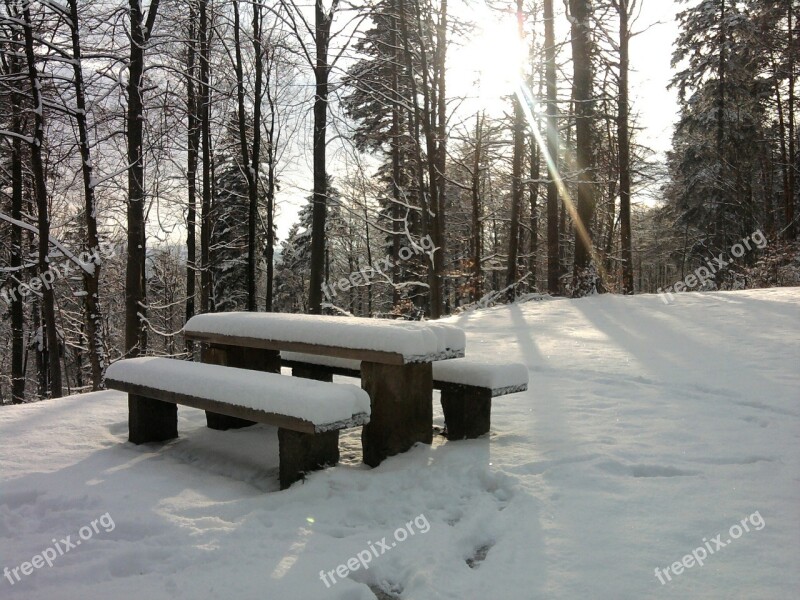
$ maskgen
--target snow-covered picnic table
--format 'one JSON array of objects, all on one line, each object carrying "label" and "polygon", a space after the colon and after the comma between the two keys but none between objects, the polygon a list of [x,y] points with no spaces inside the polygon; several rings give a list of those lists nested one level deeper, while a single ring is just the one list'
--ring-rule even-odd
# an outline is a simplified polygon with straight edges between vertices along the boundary
[{"label": "snow-covered picnic table", "polygon": [[[432,393],[433,389],[432,362],[463,357],[465,353],[465,334],[460,328],[436,323],[384,321],[372,319],[272,313],[234,313],[199,314],[188,321],[185,328],[186,338],[203,343],[201,354],[203,362],[241,368],[280,373],[280,350],[361,361],[362,386],[369,394],[371,401],[371,419],[362,432],[364,463],[376,467],[384,458],[406,451],[417,442],[432,443]],[[248,421],[207,412],[208,426],[217,429],[227,429],[249,425]]]}]

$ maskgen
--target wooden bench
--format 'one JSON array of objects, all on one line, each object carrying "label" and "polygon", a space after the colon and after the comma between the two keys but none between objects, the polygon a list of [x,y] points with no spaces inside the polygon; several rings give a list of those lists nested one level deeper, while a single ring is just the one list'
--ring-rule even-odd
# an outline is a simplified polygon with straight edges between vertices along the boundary
[{"label": "wooden bench", "polygon": [[[528,369],[520,363],[490,362],[469,358],[457,358],[433,363],[433,387],[441,391],[441,401],[446,425],[445,434],[448,439],[453,440],[477,438],[490,430],[491,398],[528,390]],[[333,375],[360,377],[360,362],[353,360],[290,352],[281,352],[281,365],[291,368],[293,376],[327,382],[332,381]]]},{"label": "wooden bench", "polygon": [[[464,356],[466,339],[463,330],[455,326],[438,323],[399,322],[366,318],[272,313],[237,312],[195,315],[184,327],[185,338],[201,343],[201,361],[206,363],[278,373],[281,367],[280,352],[286,351],[358,361],[362,388],[369,394],[371,401],[370,422],[362,428],[362,456],[365,464],[376,468],[385,458],[406,451],[418,443],[431,444],[433,427],[432,390],[432,363]],[[249,422],[243,419],[234,419],[207,411],[208,426],[219,429],[247,426]]]},{"label": "wooden bench", "polygon": [[338,439],[340,430],[369,423],[370,401],[368,394],[355,385],[305,381],[300,386],[298,380],[272,373],[169,359],[148,357],[118,361],[109,367],[106,374],[107,387],[127,392],[129,400],[129,440],[136,444],[166,441],[177,437],[177,404],[249,421],[277,426],[279,443],[279,476],[281,489],[285,489],[308,472],[336,464],[339,459]]}]

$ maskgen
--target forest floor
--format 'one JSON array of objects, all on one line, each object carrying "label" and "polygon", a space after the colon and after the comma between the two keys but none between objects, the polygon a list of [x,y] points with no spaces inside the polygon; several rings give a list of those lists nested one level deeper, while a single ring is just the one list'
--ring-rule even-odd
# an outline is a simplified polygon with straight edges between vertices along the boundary
[{"label": "forest floor", "polygon": [[[491,434],[482,440],[448,442],[438,435],[432,446],[420,446],[371,470],[360,463],[359,430],[343,433],[343,462],[278,493],[276,430],[262,426],[224,433],[205,429],[203,412],[180,408],[180,439],[160,447],[127,444],[127,407],[124,393],[101,392],[0,409],[0,569],[0,597],[15,599],[113,599],[358,600],[396,598],[420,600],[713,598],[777,599],[795,597],[800,585],[800,288],[678,295],[666,306],[657,295],[546,300],[471,312],[447,320],[466,329],[468,354],[525,362],[530,370],[530,391],[495,399]],[[335,570],[348,562],[359,567],[343,579]],[[443,425],[437,397],[434,423]]]}]

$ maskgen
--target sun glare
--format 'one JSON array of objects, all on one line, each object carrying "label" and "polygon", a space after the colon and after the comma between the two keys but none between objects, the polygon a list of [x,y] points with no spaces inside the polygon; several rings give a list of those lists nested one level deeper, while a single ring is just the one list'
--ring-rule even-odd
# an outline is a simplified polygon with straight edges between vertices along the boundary
[{"label": "sun glare", "polygon": [[503,98],[513,94],[520,79],[522,59],[522,46],[517,33],[517,25],[513,16],[484,14],[473,38],[463,47],[456,52],[452,63],[456,86],[465,88],[467,95],[479,100],[483,106],[499,103]]}]

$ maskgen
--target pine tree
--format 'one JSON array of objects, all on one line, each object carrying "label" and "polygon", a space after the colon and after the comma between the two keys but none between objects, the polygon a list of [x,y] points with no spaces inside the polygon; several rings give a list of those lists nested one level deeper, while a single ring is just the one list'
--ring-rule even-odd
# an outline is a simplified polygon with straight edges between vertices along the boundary
[{"label": "pine tree", "polygon": [[[307,312],[305,292],[308,288],[311,274],[311,252],[314,196],[310,196],[299,212],[297,220],[291,227],[286,239],[282,242],[280,256],[276,263],[275,276],[275,312]],[[328,177],[327,198],[325,262],[325,268],[323,272],[323,282],[327,284],[330,279],[333,233],[341,229],[343,224],[341,195]],[[331,301],[323,295],[322,304]]]},{"label": "pine tree", "polygon": [[211,264],[214,308],[215,312],[227,312],[246,309],[248,297],[247,272],[248,264],[248,217],[249,207],[248,184],[244,174],[238,163],[230,155],[222,158],[218,167],[216,180],[215,211],[211,234],[212,259]]},{"label": "pine tree", "polygon": [[678,14],[681,29],[673,59],[674,66],[682,66],[671,83],[678,89],[681,113],[673,139],[673,150],[669,158],[672,181],[668,196],[678,227],[698,228],[697,240],[691,249],[694,254],[706,255],[727,250],[731,244],[754,230],[759,222],[760,213],[754,198],[754,179],[759,170],[759,140],[762,136],[765,109],[763,100],[768,94],[767,83],[759,77],[763,58],[751,42],[754,38],[753,21],[738,3],[727,0],[704,0]]}]

